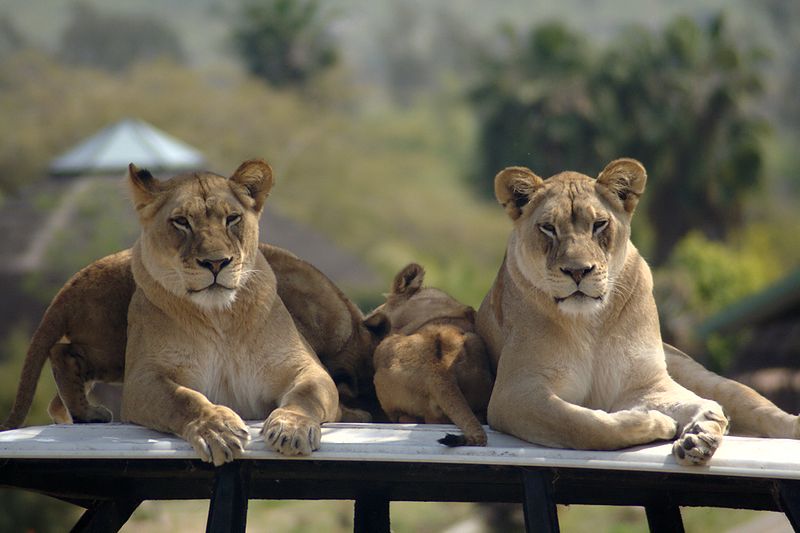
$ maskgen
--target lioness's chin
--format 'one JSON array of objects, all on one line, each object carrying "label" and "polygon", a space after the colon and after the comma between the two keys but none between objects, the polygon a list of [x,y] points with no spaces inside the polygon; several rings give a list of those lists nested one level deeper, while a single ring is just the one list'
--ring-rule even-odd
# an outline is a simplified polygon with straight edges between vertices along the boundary
[{"label": "lioness's chin", "polygon": [[563,313],[571,315],[592,315],[597,313],[604,307],[604,299],[601,297],[592,297],[582,294],[576,294],[565,298],[556,298],[556,302],[559,310]]},{"label": "lioness's chin", "polygon": [[189,293],[189,299],[199,307],[208,310],[223,310],[230,309],[235,301],[237,296],[237,290],[216,285],[203,290]]}]

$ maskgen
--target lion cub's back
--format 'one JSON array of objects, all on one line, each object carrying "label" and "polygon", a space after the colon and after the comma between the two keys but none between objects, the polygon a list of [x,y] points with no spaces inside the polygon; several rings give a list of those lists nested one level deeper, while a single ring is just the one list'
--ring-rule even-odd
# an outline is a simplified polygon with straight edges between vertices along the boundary
[{"label": "lion cub's back", "polygon": [[276,275],[278,294],[295,322],[298,329],[321,359],[325,358],[338,352],[353,334],[354,325],[363,318],[361,311],[317,268],[288,251],[278,247],[262,243],[258,247]]},{"label": "lion cub's back", "polygon": [[72,343],[95,346],[99,339],[103,339],[103,344],[112,345],[118,353],[124,354],[126,338],[128,308],[135,286],[130,264],[131,256],[130,250],[124,250],[103,258],[86,267],[73,276],[54,299],[53,306],[62,306],[66,329],[65,334]]}]

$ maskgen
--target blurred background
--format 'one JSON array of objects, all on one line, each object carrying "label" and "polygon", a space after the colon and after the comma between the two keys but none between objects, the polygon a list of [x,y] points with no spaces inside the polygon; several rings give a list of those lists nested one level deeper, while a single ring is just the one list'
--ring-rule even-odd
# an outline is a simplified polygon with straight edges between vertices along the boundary
[{"label": "blurred background", "polygon": [[[544,177],[567,169],[595,175],[611,160],[624,155],[641,160],[649,171],[648,189],[635,217],[633,240],[654,269],[664,337],[715,370],[744,380],[795,413],[800,407],[800,209],[800,4],[794,0],[563,0],[559,2],[454,0],[449,2],[367,0],[188,0],[106,1],[4,0],[0,5],[0,251],[0,410],[8,413],[28,340],[52,296],[71,274],[95,259],[131,245],[139,230],[123,184],[124,166],[131,160],[164,176],[197,165],[228,176],[244,158],[263,157],[273,165],[277,181],[262,224],[262,240],[289,248],[321,268],[367,311],[381,301],[393,275],[411,260],[425,265],[428,282],[477,308],[498,270],[510,224],[491,194],[493,175],[507,165],[526,165]],[[394,531],[507,531],[516,511],[497,512],[469,504],[394,504],[392,511]],[[352,527],[352,502],[251,502],[249,531],[349,531]],[[0,492],[0,531],[63,531],[79,511],[30,494]],[[203,527],[207,502],[143,504],[123,531],[196,531]],[[564,531],[646,531],[643,510],[576,507],[559,509]],[[687,531],[764,531],[773,516],[756,512],[684,510]],[[48,422],[45,407],[55,388],[45,374],[28,424]]]}]

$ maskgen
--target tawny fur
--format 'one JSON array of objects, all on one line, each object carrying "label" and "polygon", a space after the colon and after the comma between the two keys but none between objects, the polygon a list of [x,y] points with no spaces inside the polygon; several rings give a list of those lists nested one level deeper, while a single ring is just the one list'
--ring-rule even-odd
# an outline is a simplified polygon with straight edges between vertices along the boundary
[{"label": "tawny fur", "polygon": [[778,438],[800,438],[800,418],[783,411],[772,402],[750,387],[734,380],[722,377],[706,369],[689,356],[671,345],[664,344],[668,372],[675,381],[702,397],[713,399],[721,404],[730,422],[730,430],[733,435]]},{"label": "tawny fur", "polygon": [[[52,301],[31,341],[21,374],[18,392],[11,412],[1,428],[10,429],[21,426],[29,410],[42,368],[48,357],[56,375],[59,393],[50,402],[48,412],[56,423],[109,421],[120,417],[121,389],[91,383],[121,383],[123,378],[125,345],[127,340],[127,311],[135,286],[130,265],[130,249],[97,260],[73,276]],[[369,413],[351,407],[359,396],[372,389],[372,354],[382,335],[376,335],[364,325],[362,312],[318,269],[284,249],[261,243],[259,248],[274,271],[278,285],[278,294],[292,316],[296,326],[318,356],[338,385],[342,414],[340,419],[346,421],[369,421]]]},{"label": "tawny fur", "polygon": [[298,329],[311,346],[336,383],[339,394],[342,421],[367,422],[372,418],[369,413],[359,408],[361,399],[374,394],[372,379],[374,373],[372,359],[375,348],[385,334],[381,329],[369,328],[359,308],[327,277],[311,264],[278,247],[262,244],[259,249],[275,272],[278,282],[278,294],[286,306]]},{"label": "tawny fur", "polygon": [[50,360],[61,399],[51,402],[51,411],[60,418],[65,416],[64,403],[75,420],[81,422],[109,421],[112,415],[107,409],[88,403],[85,388],[95,380],[116,382],[121,380],[124,368],[128,304],[135,287],[130,267],[130,250],[125,250],[98,260],[77,273],[62,287],[46,311],[32,339],[23,364],[18,391],[10,414],[3,424],[6,429],[18,427],[24,422],[33,399],[38,379],[45,362]]},{"label": "tawny fur", "polygon": [[379,344],[374,356],[375,375],[374,380],[376,392],[381,405],[390,420],[397,422],[455,423],[463,432],[463,438],[449,438],[445,443],[484,446],[488,440],[476,413],[485,420],[485,414],[492,387],[492,378],[485,346],[474,330],[474,309],[462,304],[438,289],[422,287],[425,272],[418,264],[410,264],[397,274],[387,301],[370,315],[367,320],[375,320],[384,316],[391,325],[391,334]]},{"label": "tawny fur", "polygon": [[244,161],[230,179],[206,172],[181,175],[162,183],[131,165],[129,183],[143,232],[131,251],[131,266],[136,286],[129,308],[121,420],[182,436],[204,460],[219,465],[236,459],[249,435],[243,419],[266,419],[262,429],[266,445],[285,455],[307,455],[320,446],[321,423],[334,420],[338,411],[338,395],[333,381],[297,329],[277,292],[276,277],[258,247],[258,219],[273,183],[271,169],[261,160]]},{"label": "tawny fur", "polygon": [[[753,393],[747,408],[736,404],[744,386],[712,374],[670,348],[665,361],[649,268],[630,241],[630,221],[637,202],[645,187],[647,173],[639,162],[625,158],[610,163],[596,179],[570,171],[543,180],[524,167],[511,167],[495,177],[495,195],[514,223],[505,258],[496,279],[478,311],[477,328],[486,343],[497,375],[488,411],[490,426],[538,444],[583,449],[613,449],[678,437],[672,451],[680,464],[706,464],[719,444],[728,424],[720,404],[691,392],[689,388],[723,403],[735,417],[734,429],[743,427],[755,434],[795,435],[796,420]],[[667,360],[677,382],[667,373]]]}]

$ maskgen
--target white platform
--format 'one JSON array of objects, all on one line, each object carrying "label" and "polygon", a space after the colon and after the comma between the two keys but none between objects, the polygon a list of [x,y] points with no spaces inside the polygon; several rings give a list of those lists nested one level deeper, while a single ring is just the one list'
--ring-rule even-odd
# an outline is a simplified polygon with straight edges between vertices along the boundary
[{"label": "white platform", "polygon": [[[487,447],[470,447],[448,448],[437,443],[437,439],[455,430],[455,426],[443,425],[333,423],[324,425],[321,449],[313,454],[310,459],[322,461],[379,461],[567,467],[618,470],[676,472],[680,473],[790,479],[800,479],[800,440],[727,437],[707,467],[685,467],[677,465],[671,455],[671,444],[663,443],[616,451],[580,451],[547,448],[527,443],[499,432],[487,430],[489,442]],[[30,427],[0,433],[0,463],[3,458],[40,459],[194,459],[198,457],[189,445],[180,438],[132,425],[118,424],[86,424],[82,425],[57,425]],[[251,422],[251,438],[242,459],[269,459],[304,460],[308,458],[289,458],[268,450],[259,434],[261,422]]]}]

